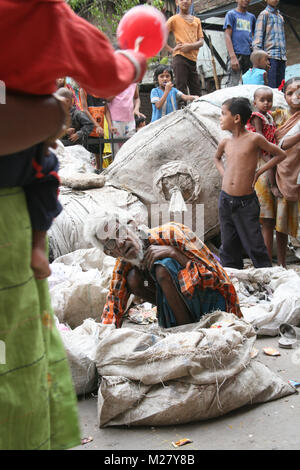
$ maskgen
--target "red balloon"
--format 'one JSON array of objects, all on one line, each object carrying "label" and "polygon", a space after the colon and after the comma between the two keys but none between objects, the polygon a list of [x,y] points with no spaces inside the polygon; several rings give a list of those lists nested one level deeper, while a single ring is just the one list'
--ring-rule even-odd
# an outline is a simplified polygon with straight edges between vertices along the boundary
[{"label": "red balloon", "polygon": [[166,21],[164,15],[157,9],[148,5],[140,5],[132,8],[124,15],[119,24],[117,30],[117,36],[120,46],[124,49],[135,49],[137,38],[142,38],[138,48],[139,51],[143,53],[148,57],[154,57],[164,46],[167,39],[167,34]]}]

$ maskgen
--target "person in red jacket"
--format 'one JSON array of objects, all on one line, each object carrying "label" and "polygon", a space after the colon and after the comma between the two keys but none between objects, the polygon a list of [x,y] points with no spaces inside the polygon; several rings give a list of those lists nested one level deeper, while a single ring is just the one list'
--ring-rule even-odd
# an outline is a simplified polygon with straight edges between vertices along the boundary
[{"label": "person in red jacket", "polygon": [[[0,155],[22,150],[51,136],[55,139],[64,118],[58,104],[53,98],[44,96],[54,93],[56,89],[56,79],[62,76],[70,76],[90,94],[104,98],[115,96],[125,89],[130,83],[140,81],[146,69],[146,57],[141,53],[130,50],[115,50],[102,32],[74,13],[64,0],[0,0],[0,41],[2,45],[0,55],[0,78],[7,91],[6,106],[0,106]],[[14,96],[14,92],[25,94],[38,95],[41,99],[25,96]],[[15,129],[18,129],[18,139],[15,138]]]},{"label": "person in red jacket", "polygon": [[[75,395],[65,352],[53,316],[47,282],[36,278],[30,264],[34,240],[33,223],[28,214],[28,203],[39,204],[51,218],[57,215],[57,200],[55,190],[50,203],[47,182],[51,176],[52,188],[56,189],[56,156],[50,151],[48,156],[48,144],[60,136],[67,114],[67,109],[63,102],[53,95],[56,89],[56,79],[62,76],[69,76],[95,96],[107,97],[118,94],[134,81],[140,80],[146,67],[146,59],[142,54],[132,51],[114,51],[107,38],[96,28],[77,16],[63,0],[1,0],[0,5],[0,85],[6,88],[6,104],[0,103],[0,172],[2,184],[0,188],[0,343],[5,345],[6,357],[2,357],[0,349],[0,448],[9,450],[56,449],[68,449],[80,444]],[[32,183],[32,189],[26,203],[24,178],[28,176],[26,183]],[[39,209],[37,213],[37,223],[41,222],[42,217]]]}]

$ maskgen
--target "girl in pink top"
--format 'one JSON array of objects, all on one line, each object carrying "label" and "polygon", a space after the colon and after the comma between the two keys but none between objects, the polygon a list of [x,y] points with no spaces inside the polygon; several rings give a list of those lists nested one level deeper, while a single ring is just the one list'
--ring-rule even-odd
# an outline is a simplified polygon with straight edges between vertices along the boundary
[{"label": "girl in pink top", "polygon": [[[139,111],[140,105],[140,100],[138,86],[134,83],[133,83],[121,93],[113,98],[109,105],[112,122],[112,131],[116,137],[121,137],[128,138],[135,134],[136,130],[135,115],[146,117]],[[123,144],[119,143],[114,145],[115,154],[120,149]]]}]

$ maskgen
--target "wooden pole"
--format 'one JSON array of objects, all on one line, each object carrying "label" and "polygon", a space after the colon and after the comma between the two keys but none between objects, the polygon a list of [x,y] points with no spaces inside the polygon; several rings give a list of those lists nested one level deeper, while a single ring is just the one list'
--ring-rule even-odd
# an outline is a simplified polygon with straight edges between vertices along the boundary
[{"label": "wooden pole", "polygon": [[210,34],[209,36],[208,34],[209,46],[211,54],[211,58],[213,73],[215,84],[217,90],[220,89],[219,80],[217,75],[216,66],[213,50],[212,45]]}]

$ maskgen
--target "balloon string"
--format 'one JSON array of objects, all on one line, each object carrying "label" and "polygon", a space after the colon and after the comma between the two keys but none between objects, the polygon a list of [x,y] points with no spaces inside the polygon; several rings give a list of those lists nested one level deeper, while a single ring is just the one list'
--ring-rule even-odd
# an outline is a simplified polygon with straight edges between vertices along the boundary
[{"label": "balloon string", "polygon": [[137,51],[138,53],[140,45],[144,38],[145,37],[139,36],[138,36],[135,41],[135,45],[134,49],[136,53]]}]

